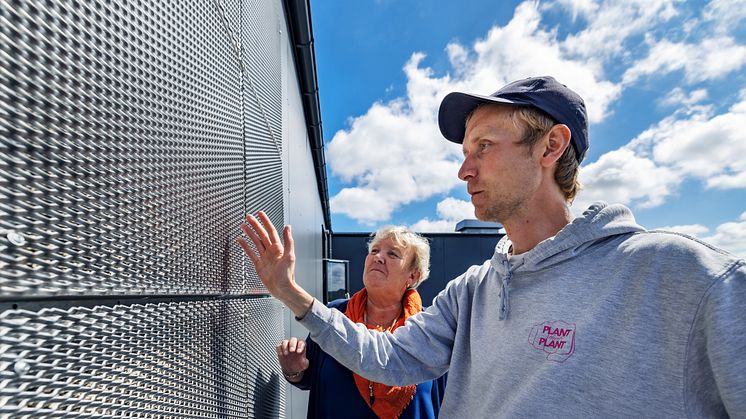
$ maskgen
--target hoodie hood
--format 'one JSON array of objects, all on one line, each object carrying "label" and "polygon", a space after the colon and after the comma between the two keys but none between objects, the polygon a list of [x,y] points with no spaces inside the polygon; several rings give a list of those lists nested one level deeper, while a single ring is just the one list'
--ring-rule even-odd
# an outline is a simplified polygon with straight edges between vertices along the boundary
[{"label": "hoodie hood", "polygon": [[492,268],[497,271],[502,279],[500,320],[506,318],[509,310],[509,284],[514,273],[535,271],[547,268],[571,258],[597,243],[613,236],[643,231],[646,229],[637,224],[631,211],[626,207],[620,204],[610,205],[604,202],[597,202],[592,205],[580,216],[567,225],[554,236],[541,242],[529,251],[523,254],[516,264],[507,257],[511,246],[510,239],[506,236],[497,244],[495,252],[490,262]]}]

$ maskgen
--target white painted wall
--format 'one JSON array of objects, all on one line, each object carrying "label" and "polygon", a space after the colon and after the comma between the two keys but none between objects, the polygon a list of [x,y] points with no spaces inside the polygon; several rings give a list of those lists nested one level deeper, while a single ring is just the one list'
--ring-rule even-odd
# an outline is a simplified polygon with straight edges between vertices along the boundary
[{"label": "white painted wall", "polygon": [[[296,75],[290,42],[286,26],[283,30],[282,54],[283,60],[283,168],[285,195],[285,219],[292,227],[296,250],[296,279],[301,286],[318,299],[322,299],[323,288],[322,277],[322,235],[324,220],[317,185],[298,81]],[[287,383],[285,412],[288,418],[299,419],[306,417],[308,394]],[[304,339],[308,333],[294,318],[293,314],[286,308],[285,319],[285,328],[288,337],[293,336]]]}]

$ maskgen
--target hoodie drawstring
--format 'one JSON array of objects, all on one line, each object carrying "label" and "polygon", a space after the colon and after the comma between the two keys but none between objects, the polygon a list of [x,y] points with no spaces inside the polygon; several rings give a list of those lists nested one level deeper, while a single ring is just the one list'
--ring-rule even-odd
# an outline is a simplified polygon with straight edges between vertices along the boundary
[{"label": "hoodie drawstring", "polygon": [[502,262],[504,269],[505,267],[505,272],[502,280],[501,289],[499,320],[506,320],[509,312],[509,284],[511,277],[511,273],[507,261]]}]

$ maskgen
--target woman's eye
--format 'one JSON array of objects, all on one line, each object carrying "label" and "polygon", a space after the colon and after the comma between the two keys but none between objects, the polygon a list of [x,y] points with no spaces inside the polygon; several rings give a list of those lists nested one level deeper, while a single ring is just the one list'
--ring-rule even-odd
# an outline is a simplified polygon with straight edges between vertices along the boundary
[{"label": "woman's eye", "polygon": [[398,258],[400,257],[397,253],[393,252],[389,252],[389,256],[394,258]]},{"label": "woman's eye", "polygon": [[488,148],[490,144],[488,143],[480,143],[479,146],[480,150],[483,151]]}]

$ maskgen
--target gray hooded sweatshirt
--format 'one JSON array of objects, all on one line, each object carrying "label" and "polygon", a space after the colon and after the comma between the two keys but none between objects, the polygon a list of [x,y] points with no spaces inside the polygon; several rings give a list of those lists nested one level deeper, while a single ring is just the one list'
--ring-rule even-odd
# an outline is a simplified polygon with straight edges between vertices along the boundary
[{"label": "gray hooded sweatshirt", "polygon": [[542,417],[746,417],[746,263],[730,254],[680,234],[646,230],[636,224],[630,211],[623,206],[597,203],[551,238],[517,258],[508,258],[500,244],[493,258],[452,280],[425,311],[411,318],[393,334],[372,332],[316,301],[301,322],[321,347],[348,368],[372,380],[392,385],[405,385],[433,379],[448,371],[448,381],[441,409],[443,418]]}]

